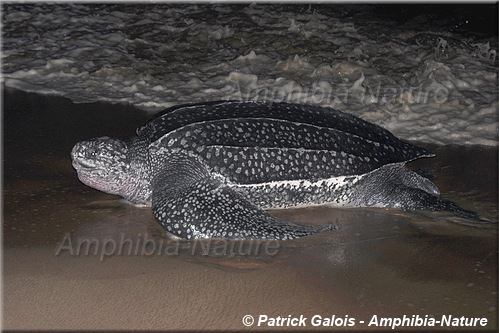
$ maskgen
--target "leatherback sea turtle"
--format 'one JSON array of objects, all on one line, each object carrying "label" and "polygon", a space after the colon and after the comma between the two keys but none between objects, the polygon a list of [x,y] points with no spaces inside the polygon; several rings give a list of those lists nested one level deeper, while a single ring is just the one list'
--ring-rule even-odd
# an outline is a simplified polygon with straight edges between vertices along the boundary
[{"label": "leatherback sea turtle", "polygon": [[404,164],[417,158],[434,156],[431,152],[400,140],[384,129],[349,114],[325,107],[275,102],[222,101],[191,105],[174,106],[165,110],[137,130],[137,136],[126,141],[105,137],[77,143],[72,151],[73,166],[84,184],[108,193],[120,195],[132,203],[152,205],[154,216],[167,231],[185,239],[208,238],[252,239],[291,239],[331,229],[332,225],[320,226],[306,226],[287,223],[268,214],[264,209],[323,205],[354,207],[392,207],[404,210],[446,210],[465,217],[476,217],[476,213],[462,209],[452,202],[441,198],[437,187],[429,180],[406,168]]}]

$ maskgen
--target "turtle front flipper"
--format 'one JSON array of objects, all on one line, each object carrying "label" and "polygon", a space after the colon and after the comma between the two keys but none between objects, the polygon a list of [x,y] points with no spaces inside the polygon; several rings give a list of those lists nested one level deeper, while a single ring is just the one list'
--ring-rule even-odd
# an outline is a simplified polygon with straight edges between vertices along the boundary
[{"label": "turtle front flipper", "polygon": [[314,226],[297,225],[280,220],[272,216],[249,201],[243,196],[224,184],[222,180],[210,174],[202,165],[193,158],[179,158],[175,157],[170,159],[167,166],[155,180],[153,190],[152,206],[154,215],[159,222],[168,232],[185,239],[213,238],[236,239],[273,239],[282,240],[293,239],[313,234],[319,232],[334,229],[334,225]]}]

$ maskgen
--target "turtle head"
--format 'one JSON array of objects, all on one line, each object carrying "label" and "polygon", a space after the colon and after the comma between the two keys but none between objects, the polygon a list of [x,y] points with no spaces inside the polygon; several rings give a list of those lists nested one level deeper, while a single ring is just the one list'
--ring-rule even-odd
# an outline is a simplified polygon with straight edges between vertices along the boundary
[{"label": "turtle head", "polygon": [[86,141],[78,142],[73,148],[71,154],[73,166],[77,172],[79,180],[86,185],[110,194],[119,195],[130,201],[140,203],[146,202],[149,198],[143,198],[144,189],[139,188],[144,186],[141,172],[141,168],[136,165],[138,161],[134,161],[130,158],[129,147],[125,141],[107,137],[101,137]]}]

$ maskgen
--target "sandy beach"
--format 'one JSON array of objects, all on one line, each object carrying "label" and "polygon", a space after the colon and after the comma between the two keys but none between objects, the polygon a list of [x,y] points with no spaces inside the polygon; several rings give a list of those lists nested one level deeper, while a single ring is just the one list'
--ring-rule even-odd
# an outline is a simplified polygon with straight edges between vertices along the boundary
[{"label": "sandy beach", "polygon": [[[445,316],[487,319],[485,326],[462,327],[458,329],[496,331],[498,323],[498,261],[497,224],[479,226],[462,223],[443,213],[420,212],[414,213],[380,209],[343,209],[321,208],[274,211],[275,215],[291,221],[313,224],[335,223],[338,230],[293,241],[281,242],[191,242],[176,240],[166,235],[153,218],[150,209],[131,206],[119,198],[89,188],[80,183],[72,167],[69,153],[76,142],[98,136],[130,137],[149,116],[131,106],[100,103],[76,104],[65,98],[44,96],[9,89],[4,91],[3,210],[3,328],[7,330],[90,330],[94,329],[133,330],[207,330],[280,329],[268,326],[269,318],[306,318],[304,330],[392,330],[372,323],[374,318],[441,318]],[[437,157],[411,163],[411,168],[428,170],[444,196],[491,219],[497,219],[497,148],[480,146],[444,146],[424,145],[436,153]],[[450,330],[456,327],[431,326],[427,323],[423,330]],[[249,327],[245,321],[248,314],[256,320]]]}]

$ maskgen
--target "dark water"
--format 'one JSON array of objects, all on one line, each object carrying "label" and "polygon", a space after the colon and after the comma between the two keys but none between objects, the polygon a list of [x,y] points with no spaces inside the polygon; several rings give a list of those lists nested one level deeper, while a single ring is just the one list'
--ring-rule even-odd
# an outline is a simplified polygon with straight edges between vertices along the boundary
[{"label": "dark water", "polygon": [[[438,4],[433,3],[429,4],[418,3],[420,4],[411,3],[404,6],[389,4],[375,4],[366,6],[370,17],[380,21],[381,24],[392,24],[393,28],[401,30],[411,29],[423,31],[439,30],[459,34],[463,36],[473,36],[480,38],[497,37],[498,3],[492,3],[470,4],[463,3],[450,5],[442,3]],[[362,24],[362,20],[359,19],[355,24]]]},{"label": "dark water", "polygon": [[[71,165],[69,152],[77,141],[97,136],[130,137],[148,116],[127,105],[91,104],[75,104],[64,98],[47,97],[10,90],[4,93],[3,202],[4,328],[88,329],[92,328],[161,329],[243,329],[243,315],[296,316],[348,317],[357,319],[355,327],[339,327],[360,330],[375,328],[367,325],[372,316],[446,315],[488,318],[487,330],[497,329],[497,224],[485,226],[464,225],[442,213],[414,213],[377,209],[338,209],[322,208],[274,211],[275,216],[294,221],[314,224],[335,223],[340,228],[333,232],[276,244],[241,242],[212,243],[175,241],[165,236],[148,209],[130,206],[117,198],[86,187],[79,182]],[[444,196],[497,221],[497,147],[429,146],[438,157],[411,163],[412,168],[423,169],[432,176]],[[87,253],[76,253],[77,241],[92,240],[94,247]]]}]

